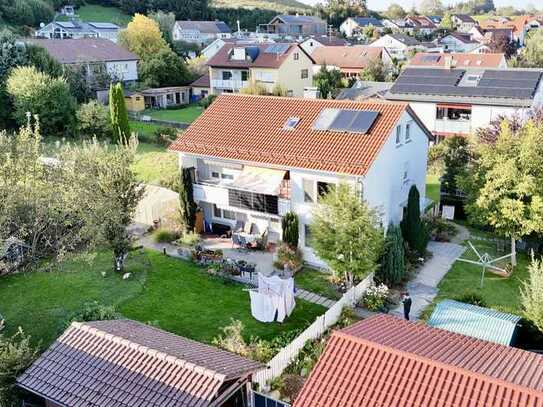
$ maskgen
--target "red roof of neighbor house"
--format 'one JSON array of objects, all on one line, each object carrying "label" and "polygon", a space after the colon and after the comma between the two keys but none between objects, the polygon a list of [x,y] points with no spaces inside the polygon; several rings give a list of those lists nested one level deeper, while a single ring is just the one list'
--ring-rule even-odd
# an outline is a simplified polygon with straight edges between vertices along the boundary
[{"label": "red roof of neighbor house", "polygon": [[420,322],[411,322],[387,315],[379,315],[362,321],[342,330],[333,333],[323,353],[292,407],[360,407],[383,406],[466,407],[543,407],[543,356],[522,350],[492,343],[430,327]]},{"label": "red roof of neighbor house", "polygon": [[311,55],[316,65],[321,65],[325,64],[335,66],[344,69],[355,69],[360,70],[366,67],[371,59],[380,59],[384,51],[384,47],[373,47],[361,45],[355,46],[325,46],[316,48]]},{"label": "red roof of neighbor house", "polygon": [[[246,68],[272,68],[277,69],[288,59],[292,52],[297,51],[306,55],[305,51],[297,44],[293,43],[289,44],[285,43],[269,44],[238,44],[226,43],[207,63],[208,66],[213,67]],[[245,49],[247,56],[246,60],[237,60],[232,58],[232,53],[235,47],[237,49],[241,48]],[[285,49],[278,52],[269,52],[283,45]]]},{"label": "red roof of neighbor house", "polygon": [[426,28],[436,28],[436,26],[433,21],[429,18],[425,16],[418,16],[412,15],[407,17],[410,20],[416,25],[419,27]]},{"label": "red roof of neighbor house", "polygon": [[478,67],[483,68],[496,68],[500,67],[505,57],[503,53],[484,53],[480,54],[462,53],[428,53],[418,52],[409,62],[409,66],[434,67],[445,67],[445,62],[446,58],[452,58],[453,66],[460,68]]},{"label": "red roof of neighbor house", "polygon": [[180,406],[192,407],[209,405],[220,394],[222,386],[263,368],[261,364],[222,350],[203,344],[130,320],[115,320],[79,323],[73,323],[56,342],[31,365],[16,381],[19,386],[52,402],[61,406]]},{"label": "red roof of neighbor house", "polygon": [[[271,165],[310,169],[356,175],[364,175],[371,165],[403,113],[408,111],[422,128],[427,131],[406,103],[376,103],[282,97],[224,94],[219,96],[207,110],[184,132],[169,146],[170,150],[205,156],[267,164]],[[379,112],[377,118],[367,134],[353,133],[313,129],[313,124],[325,108],[364,110]],[[296,117],[301,119],[295,128],[286,130],[283,128],[290,117]]]}]

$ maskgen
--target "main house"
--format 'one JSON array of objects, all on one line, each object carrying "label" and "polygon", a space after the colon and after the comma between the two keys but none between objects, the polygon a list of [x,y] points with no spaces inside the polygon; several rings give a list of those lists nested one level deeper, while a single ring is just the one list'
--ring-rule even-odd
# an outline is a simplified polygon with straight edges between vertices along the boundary
[{"label": "main house", "polygon": [[179,153],[180,167],[192,171],[194,197],[207,223],[234,227],[238,221],[255,224],[261,234],[266,230],[281,235],[281,217],[291,210],[298,215],[300,224],[299,244],[306,261],[317,266],[324,266],[311,249],[310,229],[312,210],[321,196],[332,186],[342,182],[352,185],[364,200],[379,212],[383,226],[398,223],[402,218],[410,187],[415,184],[421,195],[421,207],[425,205],[425,183],[427,156],[430,134],[407,103],[360,102],[222,94],[168,149]]},{"label": "main house", "polygon": [[84,22],[77,19],[70,19],[72,20],[63,22],[59,21],[54,21],[42,27],[35,32],[35,36],[39,38],[56,39],[70,39],[93,38],[98,38],[107,39],[116,43],[120,29],[120,27],[113,23],[95,22]]},{"label": "main house", "polygon": [[174,25],[172,35],[174,40],[187,42],[196,44],[200,46],[204,46],[212,42],[217,39],[227,39],[231,38],[231,30],[225,22],[221,21],[198,21],[186,20],[184,21],[176,21]]},{"label": "main house", "polygon": [[389,101],[407,101],[429,130],[439,138],[456,135],[467,135],[482,127],[488,126],[490,122],[499,117],[517,115],[523,116],[536,106],[540,106],[543,100],[543,94],[541,82],[543,71],[528,69],[467,69],[463,67],[448,69],[439,68],[409,67],[403,71],[385,97]]},{"label": "main house", "polygon": [[116,81],[132,83],[138,81],[138,71],[137,69],[138,57],[134,54],[114,43],[108,40],[97,38],[82,38],[80,39],[68,39],[64,40],[52,39],[30,39],[26,42],[42,47],[46,49],[50,56],[64,66],[70,66],[81,65],[86,67],[88,78],[91,78],[97,73],[101,67],[105,67],[107,73]]},{"label": "main house", "polygon": [[268,91],[272,92],[275,86],[279,85],[286,90],[289,96],[303,96],[304,88],[312,85],[313,77],[313,60],[298,44],[290,43],[266,44],[233,44],[227,43],[208,61],[211,93],[235,93],[247,86],[253,81],[266,87]]}]

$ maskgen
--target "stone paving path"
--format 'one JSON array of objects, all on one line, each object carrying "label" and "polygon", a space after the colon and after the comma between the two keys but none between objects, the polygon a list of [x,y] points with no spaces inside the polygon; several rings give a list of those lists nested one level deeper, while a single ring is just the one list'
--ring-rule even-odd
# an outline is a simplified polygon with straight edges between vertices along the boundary
[{"label": "stone paving path", "polygon": [[[407,284],[406,288],[409,293],[413,301],[410,315],[412,319],[417,319],[425,308],[432,302],[438,291],[437,286],[456,260],[462,255],[466,248],[456,243],[430,242],[427,249],[434,255],[419,271],[416,277]],[[392,314],[403,316],[403,305],[401,305],[389,312]]]}]

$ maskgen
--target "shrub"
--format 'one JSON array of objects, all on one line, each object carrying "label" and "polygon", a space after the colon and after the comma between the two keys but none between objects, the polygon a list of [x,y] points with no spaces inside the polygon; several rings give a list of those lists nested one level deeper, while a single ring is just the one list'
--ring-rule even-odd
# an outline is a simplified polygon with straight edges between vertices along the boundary
[{"label": "shrub", "polygon": [[279,269],[283,270],[285,265],[288,265],[289,269],[293,271],[296,271],[302,266],[303,260],[301,252],[296,248],[291,247],[286,244],[281,244],[277,251],[277,259],[274,263],[274,266]]},{"label": "shrub", "polygon": [[299,227],[298,216],[292,212],[287,212],[282,219],[282,226],[283,234],[282,238],[283,242],[294,248],[298,247],[299,233]]},{"label": "shrub", "polygon": [[196,233],[192,232],[186,232],[181,235],[177,242],[180,244],[193,247],[197,245],[198,244],[200,240],[200,236]]},{"label": "shrub", "polygon": [[432,240],[441,241],[449,241],[457,232],[457,230],[453,224],[439,217],[433,216],[427,216],[423,220],[425,227],[429,234],[429,236]]},{"label": "shrub", "polygon": [[381,309],[385,305],[388,295],[389,291],[387,286],[383,284],[378,285],[380,286],[373,286],[368,289],[365,294],[363,298],[363,303],[366,308],[371,311],[377,311]]},{"label": "shrub", "polygon": [[401,223],[402,234],[409,247],[415,251],[421,256],[424,256],[426,251],[426,247],[428,243],[429,237],[428,233],[420,217],[420,195],[416,186],[414,184],[410,189],[408,197],[408,203],[405,217],[404,218]]},{"label": "shrub", "polygon": [[107,108],[96,101],[93,100],[85,104],[80,105],[76,115],[78,124],[77,123],[78,133],[81,135],[90,137],[94,136],[101,139],[111,137],[111,127],[108,110]]},{"label": "shrub", "polygon": [[530,320],[540,331],[543,331],[543,265],[541,260],[535,260],[533,259],[529,267],[529,279],[523,282],[521,289],[521,300],[526,318]]},{"label": "shrub", "polygon": [[167,147],[176,139],[177,133],[175,129],[167,127],[161,127],[153,132],[153,137],[156,144]]},{"label": "shrub", "polygon": [[462,294],[454,298],[457,301],[465,303],[482,307],[487,307],[487,304],[485,300],[481,294],[477,292],[468,290],[469,291],[466,291]]},{"label": "shrub", "polygon": [[247,357],[249,353],[249,348],[242,334],[244,327],[242,321],[231,319],[231,324],[221,328],[222,334],[212,340],[212,344],[220,348],[239,355]]},{"label": "shrub", "polygon": [[156,243],[167,243],[171,242],[175,240],[179,237],[177,233],[174,231],[169,230],[164,228],[160,228],[155,231],[153,235],[153,238]]},{"label": "shrub", "polygon": [[8,338],[0,335],[0,406],[12,406],[21,405],[19,389],[16,386],[16,378],[26,370],[38,356],[38,349],[33,347],[30,342],[30,337],[24,334],[20,327],[19,330],[14,336]]},{"label": "shrub", "polygon": [[213,102],[216,99],[217,95],[211,94],[201,100],[200,100],[198,104],[205,109],[207,109]]},{"label": "shrub", "polygon": [[384,249],[384,254],[381,260],[381,267],[378,269],[377,274],[378,279],[390,286],[395,285],[401,282],[405,276],[406,272],[405,263],[405,257],[404,242],[400,228],[398,226],[390,225],[387,232]]},{"label": "shrub", "polygon": [[73,322],[81,322],[94,321],[121,319],[121,314],[117,312],[114,306],[110,305],[104,305],[95,301],[93,302],[89,302],[84,304],[82,309],[70,315],[65,324],[64,328],[66,328]]}]

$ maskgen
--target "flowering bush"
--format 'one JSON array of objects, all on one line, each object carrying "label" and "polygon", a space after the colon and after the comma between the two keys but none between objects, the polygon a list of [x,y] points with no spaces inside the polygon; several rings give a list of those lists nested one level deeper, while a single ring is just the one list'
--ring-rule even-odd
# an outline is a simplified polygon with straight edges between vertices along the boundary
[{"label": "flowering bush", "polygon": [[389,290],[387,286],[383,284],[379,284],[381,285],[369,287],[363,298],[363,303],[369,311],[377,311],[383,307],[389,294]]},{"label": "flowering bush", "polygon": [[286,244],[279,245],[277,252],[277,259],[274,263],[275,267],[282,271],[286,263],[290,270],[294,272],[298,271],[301,268],[303,261],[301,252],[297,248],[293,248]]}]

